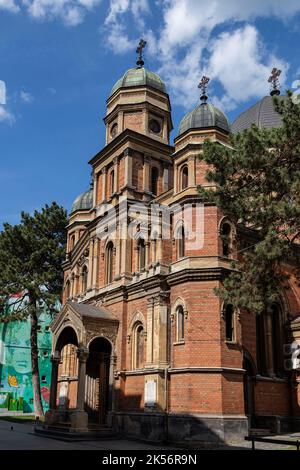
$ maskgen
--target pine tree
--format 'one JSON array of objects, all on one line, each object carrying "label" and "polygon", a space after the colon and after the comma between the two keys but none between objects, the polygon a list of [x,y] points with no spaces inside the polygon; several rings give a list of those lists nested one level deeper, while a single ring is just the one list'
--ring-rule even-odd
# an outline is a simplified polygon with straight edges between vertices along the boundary
[{"label": "pine tree", "polygon": [[299,277],[300,207],[300,107],[293,98],[292,94],[288,92],[286,98],[274,97],[274,106],[282,117],[282,127],[272,129],[260,129],[254,125],[249,129],[231,138],[230,146],[222,146],[217,143],[205,142],[204,151],[200,158],[210,165],[207,174],[208,181],[213,183],[214,189],[206,189],[199,187],[199,191],[205,201],[216,204],[237,225],[240,232],[245,229],[252,234],[252,241],[246,246],[238,246],[238,261],[232,263],[232,271],[224,280],[223,288],[217,291],[225,302],[230,302],[236,307],[243,308],[256,313],[262,313],[280,294],[280,290],[287,286],[289,275],[283,268],[285,262],[290,261],[294,267],[294,274]]},{"label": "pine tree", "polygon": [[[50,206],[46,205],[40,212],[35,211],[33,216],[22,211],[20,224],[13,226],[7,223],[4,224],[4,228],[0,235],[0,322],[6,322],[30,319],[31,327],[30,339],[31,349],[32,379],[35,415],[39,417],[43,416],[41,397],[39,374],[37,332],[39,311],[41,306],[45,306],[49,312],[54,314],[62,290],[63,274],[61,265],[64,259],[67,221],[66,211],[54,202]],[[23,294],[15,300],[10,297],[19,292]],[[5,308],[9,304],[9,311]]]}]

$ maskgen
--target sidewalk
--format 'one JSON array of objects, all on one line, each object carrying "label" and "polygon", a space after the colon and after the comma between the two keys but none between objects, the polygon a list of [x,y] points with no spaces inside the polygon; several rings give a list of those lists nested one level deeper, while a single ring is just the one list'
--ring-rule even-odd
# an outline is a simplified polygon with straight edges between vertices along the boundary
[{"label": "sidewalk", "polygon": [[[169,450],[180,450],[172,446],[158,446],[126,439],[106,439],[94,441],[70,442],[65,442],[54,439],[41,437],[33,434],[34,428],[34,423],[18,423],[6,421],[0,419],[0,450],[94,450],[152,450],[156,451]],[[235,450],[244,450],[251,449],[251,443],[242,439],[240,442],[222,446],[209,446],[209,449],[220,450]],[[264,443],[256,443],[256,449],[267,450],[272,450],[295,449],[294,447],[289,447],[285,445],[279,445]],[[277,439],[285,439],[300,440],[300,433],[296,433],[282,436],[271,436]],[[201,450],[200,446],[190,450]]]}]

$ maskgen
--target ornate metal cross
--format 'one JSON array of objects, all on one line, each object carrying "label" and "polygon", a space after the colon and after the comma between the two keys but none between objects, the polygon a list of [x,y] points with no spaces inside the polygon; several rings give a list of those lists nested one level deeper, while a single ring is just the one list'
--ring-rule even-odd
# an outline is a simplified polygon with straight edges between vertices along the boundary
[{"label": "ornate metal cross", "polygon": [[143,50],[145,47],[147,43],[144,39],[140,39],[139,44],[136,50],[136,52],[138,55],[137,65],[140,67],[142,67],[144,65],[143,54]]},{"label": "ornate metal cross", "polygon": [[210,78],[205,76],[204,75],[201,79],[201,80],[198,85],[198,87],[201,91],[202,92],[200,98],[200,100],[203,102],[201,103],[206,103],[207,99],[207,95],[206,92],[207,86],[210,80]]},{"label": "ornate metal cross", "polygon": [[271,96],[280,94],[279,86],[279,77],[281,74],[281,70],[278,69],[274,67],[272,70],[270,77],[269,76],[268,81],[271,85],[272,84],[271,92]]}]

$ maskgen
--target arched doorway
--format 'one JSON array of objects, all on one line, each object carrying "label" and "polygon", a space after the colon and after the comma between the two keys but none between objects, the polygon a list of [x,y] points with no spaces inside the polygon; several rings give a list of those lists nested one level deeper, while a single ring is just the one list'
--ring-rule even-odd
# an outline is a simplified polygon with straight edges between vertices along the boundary
[{"label": "arched doorway", "polygon": [[56,353],[59,360],[56,382],[57,382],[56,399],[55,405],[62,410],[75,409],[77,405],[78,367],[77,352],[78,342],[76,333],[72,327],[67,327],[62,330],[56,345]]},{"label": "arched doorway", "polygon": [[87,362],[86,371],[85,398],[85,410],[88,414],[89,423],[100,424],[106,424],[108,412],[111,410],[111,399],[110,376],[110,362],[112,349],[110,343],[107,339],[97,337],[89,344],[89,354]]},{"label": "arched doorway", "polygon": [[244,398],[245,414],[248,418],[249,429],[255,427],[255,394],[254,385],[255,371],[252,362],[248,356],[244,355],[243,366],[245,371],[244,378]]}]

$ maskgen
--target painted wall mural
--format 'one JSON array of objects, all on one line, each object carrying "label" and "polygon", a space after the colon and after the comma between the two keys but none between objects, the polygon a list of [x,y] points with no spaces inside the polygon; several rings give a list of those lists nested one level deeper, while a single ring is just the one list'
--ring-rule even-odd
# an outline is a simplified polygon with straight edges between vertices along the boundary
[{"label": "painted wall mural", "polygon": [[[30,337],[30,319],[23,321],[17,321],[4,324],[0,324],[0,414],[2,409],[13,411],[34,412],[31,370]],[[39,351],[39,358],[40,376],[42,400],[44,411],[48,410],[50,393],[51,369],[51,332],[49,326],[51,322],[51,316],[41,309],[39,317],[38,345]]]}]

